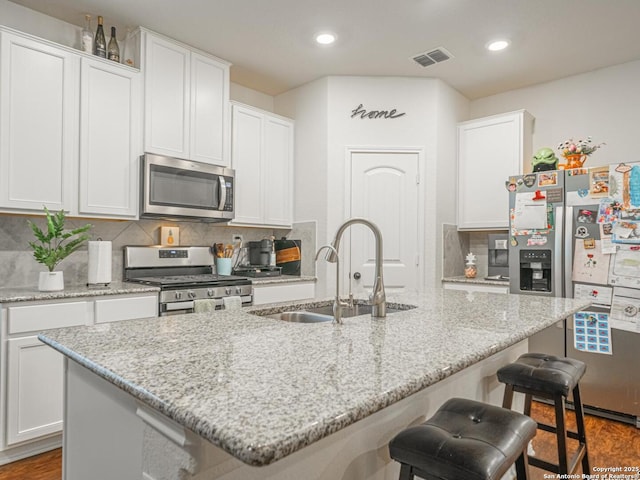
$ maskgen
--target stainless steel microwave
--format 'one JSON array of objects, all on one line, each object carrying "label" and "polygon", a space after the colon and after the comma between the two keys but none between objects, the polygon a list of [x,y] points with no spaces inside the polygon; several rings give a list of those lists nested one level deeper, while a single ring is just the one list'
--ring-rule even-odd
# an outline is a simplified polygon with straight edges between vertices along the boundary
[{"label": "stainless steel microwave", "polygon": [[156,155],[147,153],[141,157],[141,218],[156,218],[194,220],[213,222],[225,222],[234,219],[234,197],[235,177],[233,169],[182,159]]}]

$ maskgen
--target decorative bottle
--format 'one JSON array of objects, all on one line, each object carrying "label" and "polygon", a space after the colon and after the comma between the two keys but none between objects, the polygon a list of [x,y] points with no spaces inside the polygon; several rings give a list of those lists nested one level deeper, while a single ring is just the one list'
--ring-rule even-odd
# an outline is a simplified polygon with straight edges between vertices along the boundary
[{"label": "decorative bottle", "polygon": [[477,274],[476,257],[474,254],[470,253],[466,256],[465,271],[465,278],[475,278]]},{"label": "decorative bottle", "polygon": [[82,51],[92,54],[93,52],[93,34],[91,33],[90,26],[91,16],[87,14],[85,17],[85,25],[82,31],[81,36],[81,41]]},{"label": "decorative bottle", "polygon": [[106,58],[106,41],[103,28],[103,17],[98,15],[98,24],[94,40],[94,44],[93,51],[94,55],[104,58]]},{"label": "decorative bottle", "polygon": [[120,62],[120,52],[118,44],[116,38],[116,28],[112,26],[111,29],[111,37],[108,45],[107,54],[108,59],[116,62]]}]

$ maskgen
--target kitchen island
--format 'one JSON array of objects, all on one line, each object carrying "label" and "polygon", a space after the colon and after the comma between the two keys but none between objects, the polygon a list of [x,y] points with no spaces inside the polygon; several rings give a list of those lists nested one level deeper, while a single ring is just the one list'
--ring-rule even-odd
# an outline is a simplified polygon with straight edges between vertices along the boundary
[{"label": "kitchen island", "polygon": [[[344,319],[344,324],[297,324],[251,314],[251,309],[148,319],[47,331],[40,339],[67,356],[64,452],[66,480],[113,478],[265,479],[269,478],[390,479],[398,467],[388,457],[386,446],[392,436],[407,425],[421,421],[451,396],[463,396],[498,404],[503,393],[494,372],[526,350],[526,338],[589,305],[583,300],[437,290],[425,294],[392,296],[387,301],[418,307],[376,319],[365,316]],[[253,308],[264,312],[293,309],[294,305]]]}]

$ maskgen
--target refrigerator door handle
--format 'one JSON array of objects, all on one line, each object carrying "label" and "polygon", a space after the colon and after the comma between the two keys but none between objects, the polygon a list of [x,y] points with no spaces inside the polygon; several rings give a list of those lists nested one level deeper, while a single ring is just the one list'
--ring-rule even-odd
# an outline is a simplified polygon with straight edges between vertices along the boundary
[{"label": "refrigerator door handle", "polygon": [[555,252],[553,264],[553,277],[555,296],[560,297],[565,297],[565,287],[563,284],[563,250],[562,239],[567,236],[566,231],[564,236],[562,231],[564,228],[564,206],[559,206],[555,208],[555,221],[556,229],[560,229],[554,236],[554,250]]},{"label": "refrigerator door handle", "polygon": [[565,211],[566,215],[564,227],[564,272],[566,272],[564,278],[565,286],[564,284],[565,297],[573,298],[573,282],[572,278],[573,264],[573,209],[571,206],[567,206]]}]

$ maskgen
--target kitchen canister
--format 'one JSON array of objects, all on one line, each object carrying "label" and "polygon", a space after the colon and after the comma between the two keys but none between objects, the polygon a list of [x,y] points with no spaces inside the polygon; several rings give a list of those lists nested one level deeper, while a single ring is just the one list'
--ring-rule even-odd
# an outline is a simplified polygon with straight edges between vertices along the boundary
[{"label": "kitchen canister", "polygon": [[110,283],[112,279],[112,242],[99,240],[97,241],[88,241],[88,285],[105,285]]}]

